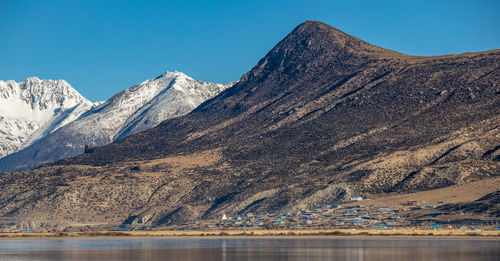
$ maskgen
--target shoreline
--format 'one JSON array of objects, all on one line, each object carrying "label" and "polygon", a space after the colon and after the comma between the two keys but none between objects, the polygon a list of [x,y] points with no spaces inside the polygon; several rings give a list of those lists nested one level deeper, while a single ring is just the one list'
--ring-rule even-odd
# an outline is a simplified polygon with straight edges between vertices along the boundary
[{"label": "shoreline", "polygon": [[174,238],[183,237],[250,237],[347,237],[401,237],[420,238],[424,237],[433,238],[479,238],[483,239],[488,238],[500,240],[500,231],[479,231],[442,229],[444,230],[418,229],[396,229],[392,230],[352,229],[292,230],[286,230],[271,229],[267,230],[191,230],[187,231],[183,230],[141,231],[97,231],[75,232],[0,232],[0,239],[27,238],[31,239],[40,238],[74,238],[123,237],[127,238],[154,237]]}]

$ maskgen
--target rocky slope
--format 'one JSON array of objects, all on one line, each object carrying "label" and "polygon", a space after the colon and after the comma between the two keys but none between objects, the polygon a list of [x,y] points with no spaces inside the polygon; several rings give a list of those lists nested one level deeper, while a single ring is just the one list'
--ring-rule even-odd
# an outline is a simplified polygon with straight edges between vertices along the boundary
[{"label": "rocky slope", "polygon": [[280,42],[249,72],[244,75],[238,83],[185,116],[165,121],[155,128],[133,135],[79,156],[31,171],[5,174],[0,177],[0,186],[5,188],[0,195],[0,216],[21,220],[51,220],[57,224],[90,227],[106,224],[118,225],[122,223],[160,225],[221,217],[222,212],[231,215],[240,213],[278,211],[328,202],[341,201],[353,194],[369,195],[422,191],[496,177],[500,175],[500,112],[500,50],[433,57],[419,57],[409,56],[374,46],[320,22],[304,22]]},{"label": "rocky slope", "polygon": [[473,202],[467,203],[463,203],[449,204],[439,207],[439,210],[445,213],[458,213],[462,214],[467,213],[467,214],[471,213],[477,215],[488,215],[496,218],[500,218],[500,191],[495,191],[497,192],[490,193],[478,199]]},{"label": "rocky slope", "polygon": [[75,156],[84,152],[85,146],[101,146],[132,134],[140,132],[156,126],[164,120],[185,115],[206,100],[213,97],[232,84],[220,84],[197,81],[180,72],[166,72],[154,79],[148,80],[119,93],[100,105],[85,112],[80,118],[61,128],[44,135],[36,142],[24,149],[0,160],[0,172],[28,169],[64,158]]},{"label": "rocky slope", "polygon": [[53,132],[63,126],[76,119],[82,114],[91,108],[94,104],[85,98],[75,90],[64,80],[41,80],[36,77],[32,77],[18,83],[14,81],[0,81],[0,158],[24,148],[28,146],[37,140]]}]

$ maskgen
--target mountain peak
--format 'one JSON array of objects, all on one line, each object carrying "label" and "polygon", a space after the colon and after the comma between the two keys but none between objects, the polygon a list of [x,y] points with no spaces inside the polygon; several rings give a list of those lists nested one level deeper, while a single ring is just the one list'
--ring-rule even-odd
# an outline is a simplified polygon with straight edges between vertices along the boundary
[{"label": "mountain peak", "polygon": [[192,78],[182,72],[176,71],[178,70],[172,71],[166,70],[168,71],[166,71],[160,75],[152,79],[144,81],[139,85],[143,85],[148,83],[152,81],[158,81],[158,80],[162,81],[166,80],[170,81],[176,79],[188,79],[193,80]]},{"label": "mountain peak", "polygon": [[3,121],[0,121],[0,158],[28,146],[34,141],[47,133],[53,132],[60,127],[77,118],[86,110],[91,109],[92,103],[85,98],[64,80],[42,80],[37,77],[29,77],[19,83],[12,80],[4,82],[0,81],[0,117]]},{"label": "mountain peak", "polygon": [[172,71],[168,71],[168,70],[166,71],[160,76],[165,77],[190,77],[188,76],[182,72],[176,71],[178,70]]},{"label": "mountain peak", "polygon": [[47,79],[41,79],[36,76],[30,76],[32,77],[27,77],[24,81],[24,83],[46,83],[61,84],[72,88],[65,80],[61,79],[57,80]]},{"label": "mountain peak", "polygon": [[284,40],[299,47],[304,46],[312,50],[321,50],[334,55],[335,52],[344,52],[357,57],[375,57],[380,58],[381,56],[402,55],[400,53],[373,45],[329,25],[318,21],[306,21],[297,26]]},{"label": "mountain peak", "polygon": [[334,31],[338,33],[344,33],[334,27],[319,21],[310,20],[302,23],[295,27],[295,29],[289,34],[299,33],[303,33],[308,32],[306,33],[317,32],[330,32]]},{"label": "mountain peak", "polygon": [[49,103],[54,103],[53,106],[62,106],[66,108],[74,107],[77,104],[83,102],[88,103],[90,102],[78,92],[68,83],[64,80],[50,80],[40,79],[34,75],[33,77],[27,77],[23,82],[17,82],[10,80],[4,82],[0,85],[8,87],[2,90],[5,99],[9,98],[10,100],[19,98],[25,103],[37,107],[47,107]]},{"label": "mountain peak", "polygon": [[40,81],[40,79],[38,77],[34,76],[30,77],[28,77],[24,80],[27,82],[31,82]]},{"label": "mountain peak", "polygon": [[326,65],[326,63],[349,64],[356,63],[367,58],[375,58],[397,56],[403,55],[402,54],[376,46],[370,44],[324,23],[316,21],[307,21],[302,23],[295,28],[281,41],[249,72],[243,76],[241,80],[256,79],[266,76],[273,71],[281,73],[286,72],[291,75],[296,75],[301,72],[307,72],[308,68],[322,64]]}]

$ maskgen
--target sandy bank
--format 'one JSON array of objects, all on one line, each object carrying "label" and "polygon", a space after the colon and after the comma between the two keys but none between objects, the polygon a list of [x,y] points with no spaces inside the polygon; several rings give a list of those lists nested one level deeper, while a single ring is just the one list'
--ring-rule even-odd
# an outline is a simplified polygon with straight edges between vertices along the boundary
[{"label": "sandy bank", "polygon": [[259,237],[272,236],[383,236],[438,237],[485,237],[500,238],[500,231],[481,231],[459,230],[447,230],[449,229],[437,230],[405,229],[379,230],[373,229],[360,229],[356,230],[350,229],[333,229],[329,230],[189,230],[191,231],[179,230],[149,231],[106,231],[84,232],[52,232],[38,233],[34,232],[24,233],[0,233],[0,238],[49,238],[72,237],[184,237],[188,236],[199,237],[234,236],[255,236]]}]

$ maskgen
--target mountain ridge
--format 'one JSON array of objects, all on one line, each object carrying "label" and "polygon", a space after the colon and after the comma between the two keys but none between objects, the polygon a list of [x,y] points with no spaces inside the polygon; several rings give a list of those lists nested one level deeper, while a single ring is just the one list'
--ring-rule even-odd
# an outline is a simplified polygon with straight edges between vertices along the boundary
[{"label": "mountain ridge", "polygon": [[[219,113],[217,121],[211,121],[211,123],[223,121],[225,114],[224,108],[232,108],[233,112],[228,113],[231,117],[235,115],[234,109],[235,107],[240,111],[243,106],[236,106],[234,105],[246,98],[255,86],[250,84],[246,86],[248,90],[243,91],[240,87],[248,80],[247,74],[251,73],[253,71],[261,71],[260,68],[263,60],[267,57],[273,57],[273,50],[277,47],[275,47],[253,68],[251,69],[249,73],[245,74],[237,84],[231,88],[221,93],[218,97],[203,104],[194,110],[191,117],[195,117],[199,113],[210,113],[206,108],[211,106],[214,110],[210,112],[216,111]],[[375,78],[375,83],[388,75],[386,71],[378,72],[375,70],[369,68],[364,71],[357,73],[368,75]],[[490,51],[475,53],[468,53],[462,56],[458,55],[459,58],[471,56],[476,57],[480,57],[486,54],[500,55],[500,51],[490,50]],[[409,65],[404,61],[397,58],[393,60],[401,64],[396,64],[390,63],[389,66],[399,67],[404,66],[408,68],[399,68],[399,72],[412,69],[413,64]],[[333,84],[332,87],[335,88],[339,85],[344,85],[353,81],[355,74],[350,73],[346,75],[347,77]],[[320,22],[309,21],[300,25],[292,31],[292,34],[297,31],[297,28],[302,28],[317,24],[323,27],[327,25]],[[433,60],[440,57],[444,63],[450,63],[446,59],[457,57],[456,55],[450,56],[431,57],[417,57],[420,59],[428,59]],[[251,98],[257,101],[249,100],[245,101],[252,104],[247,107],[255,106],[260,100],[253,97]],[[355,93],[346,92],[346,94],[341,94],[347,97],[347,96]],[[274,91],[271,89],[266,91],[267,93],[259,95],[267,95],[268,93]],[[193,138],[196,134],[190,133],[189,135]],[[276,45],[280,46],[282,41]],[[234,94],[239,91],[239,95]],[[260,108],[254,108],[254,110],[258,110]],[[336,32],[339,30],[335,29],[333,30]],[[375,64],[380,61],[374,61]],[[204,129],[202,133],[207,132]],[[397,71],[392,73],[399,73]],[[233,96],[232,97],[228,99],[229,96]]]},{"label": "mountain ridge", "polygon": [[340,48],[330,34],[339,35],[338,30],[321,23],[307,22],[296,29],[267,54],[236,84],[199,106],[189,114],[164,121],[156,127],[127,137],[74,158],[62,160],[31,171],[3,174],[0,178],[0,186],[7,188],[0,196],[0,215],[21,220],[42,216],[46,219],[56,219],[59,224],[77,223],[92,227],[105,223],[115,226],[130,224],[141,226],[158,226],[189,223],[197,219],[216,220],[224,214],[273,213],[347,200],[353,195],[369,197],[431,190],[478,181],[498,178],[500,171],[499,153],[500,135],[500,98],[500,51],[439,57],[413,57],[385,51],[360,43],[354,38],[344,39],[347,49]]},{"label": "mountain ridge", "polygon": [[41,80],[36,77],[29,77],[23,81],[18,83],[14,81],[0,81],[0,115],[1,119],[0,126],[1,133],[0,134],[1,145],[0,158],[28,146],[45,135],[54,131],[77,118],[85,111],[95,106],[95,103],[90,102],[74,89],[65,80]]},{"label": "mountain ridge", "polygon": [[179,71],[172,72],[168,71],[153,79],[147,80],[115,95],[106,101],[80,113],[79,117],[60,130],[55,130],[39,138],[36,142],[17,152],[0,159],[0,172],[32,168],[42,164],[83,153],[85,145],[96,146],[101,146],[116,140],[148,129],[155,126],[166,119],[182,115],[190,111],[205,100],[212,97],[232,84],[219,84],[197,81]]}]

